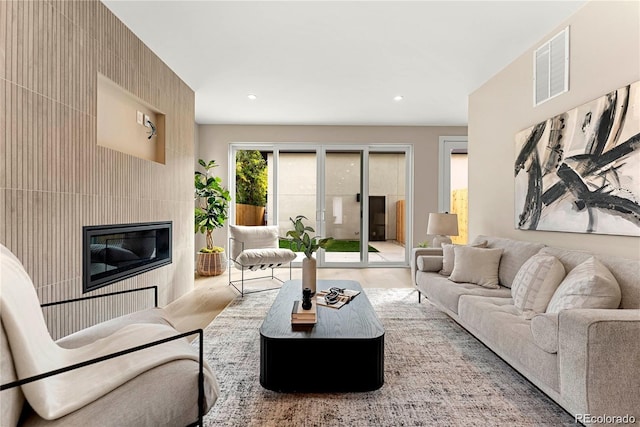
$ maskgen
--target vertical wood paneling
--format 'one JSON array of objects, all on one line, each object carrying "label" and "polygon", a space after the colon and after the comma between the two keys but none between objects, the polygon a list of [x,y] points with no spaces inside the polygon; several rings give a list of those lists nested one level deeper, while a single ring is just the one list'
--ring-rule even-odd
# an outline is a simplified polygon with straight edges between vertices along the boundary
[{"label": "vertical wood paneling", "polygon": [[[156,284],[160,289],[160,304],[167,304],[193,287],[192,189],[194,93],[99,1],[38,0],[34,1],[0,1],[0,79],[0,166],[0,215],[0,241],[20,258],[31,277],[40,300],[46,302],[82,296],[81,229],[85,225],[172,220],[174,224],[174,264],[118,283],[98,293]],[[166,165],[157,164],[97,146],[96,99],[98,71],[139,97],[167,114]],[[145,294],[44,309],[45,318],[54,338],[131,311],[150,306],[151,294]]]},{"label": "vertical wood paneling", "polygon": [[0,79],[6,78],[6,49],[9,44],[7,37],[8,37],[8,25],[9,21],[8,6],[6,2],[0,2]]}]

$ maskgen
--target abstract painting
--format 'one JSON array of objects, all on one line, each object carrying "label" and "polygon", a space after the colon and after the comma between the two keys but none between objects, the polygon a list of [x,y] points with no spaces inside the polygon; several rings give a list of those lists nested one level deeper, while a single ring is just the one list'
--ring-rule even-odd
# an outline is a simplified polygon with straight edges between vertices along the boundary
[{"label": "abstract painting", "polygon": [[515,186],[515,226],[519,229],[636,236],[640,235],[640,82],[635,82],[578,107],[549,119],[516,134]]}]

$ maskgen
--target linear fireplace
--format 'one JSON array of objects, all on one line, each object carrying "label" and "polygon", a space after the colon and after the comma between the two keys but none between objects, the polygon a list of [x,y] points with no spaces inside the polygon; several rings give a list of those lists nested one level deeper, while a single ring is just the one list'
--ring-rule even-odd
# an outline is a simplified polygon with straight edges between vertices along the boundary
[{"label": "linear fireplace", "polygon": [[110,284],[171,263],[172,259],[172,222],[163,222],[93,226],[83,226],[83,293],[89,292]]}]

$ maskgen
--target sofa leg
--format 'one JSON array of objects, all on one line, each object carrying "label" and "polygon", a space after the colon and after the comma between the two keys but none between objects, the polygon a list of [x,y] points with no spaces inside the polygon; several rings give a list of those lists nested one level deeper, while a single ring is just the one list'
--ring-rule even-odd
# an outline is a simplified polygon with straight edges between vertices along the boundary
[{"label": "sofa leg", "polygon": [[422,292],[418,291],[419,303],[421,303],[421,293]]}]

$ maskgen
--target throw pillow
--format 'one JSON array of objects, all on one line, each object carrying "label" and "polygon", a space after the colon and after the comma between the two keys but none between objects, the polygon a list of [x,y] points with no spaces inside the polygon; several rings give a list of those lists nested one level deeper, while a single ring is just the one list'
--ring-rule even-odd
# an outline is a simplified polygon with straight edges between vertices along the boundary
[{"label": "throw pillow", "polygon": [[542,255],[538,254],[533,256],[522,265],[515,277],[512,285],[511,292],[514,302],[514,306],[529,319],[534,313],[544,313],[548,305],[556,290],[565,276],[565,269],[563,265],[556,257],[549,255]]},{"label": "throw pillow", "polygon": [[531,319],[530,328],[534,343],[539,347],[545,351],[552,354],[557,353],[558,349],[559,322],[558,324],[559,316],[557,313],[540,313],[542,314],[537,314]]},{"label": "throw pillow", "polygon": [[419,271],[430,272],[438,272],[442,267],[442,256],[419,256],[417,259],[417,268]]},{"label": "throw pillow", "polygon": [[546,313],[558,313],[562,310],[577,308],[617,309],[621,300],[621,292],[618,282],[609,270],[599,261],[595,257],[591,257],[570,271],[561,283],[551,299],[547,308]]},{"label": "throw pillow", "polygon": [[476,248],[468,246],[454,246],[455,258],[455,262],[454,267],[449,279],[455,282],[466,282],[476,284],[488,288],[495,289],[499,288],[498,271],[500,260],[503,250],[501,249],[492,249]]},{"label": "throw pillow", "polygon": [[[439,273],[446,276],[450,276],[454,268],[455,260],[455,256],[454,247],[463,245],[448,244],[444,244],[442,247],[443,255],[442,260],[442,268]],[[476,242],[468,246],[480,248],[486,248],[488,244],[486,240]]]}]

